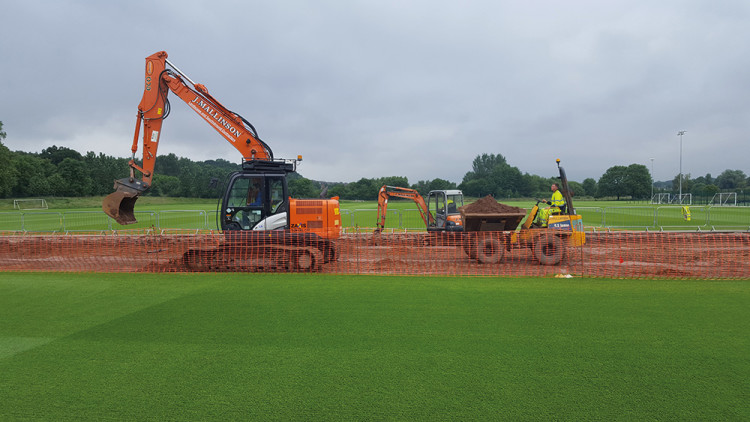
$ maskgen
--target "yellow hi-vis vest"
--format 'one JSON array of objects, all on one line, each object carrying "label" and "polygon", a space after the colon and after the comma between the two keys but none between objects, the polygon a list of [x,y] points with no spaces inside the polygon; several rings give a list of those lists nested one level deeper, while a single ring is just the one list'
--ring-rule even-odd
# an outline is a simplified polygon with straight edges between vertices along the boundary
[{"label": "yellow hi-vis vest", "polygon": [[565,204],[562,193],[561,194],[560,190],[556,190],[552,195],[550,205],[556,207],[563,207]]},{"label": "yellow hi-vis vest", "polygon": [[683,217],[685,221],[691,221],[691,213],[689,207],[690,206],[683,206],[682,209]]}]

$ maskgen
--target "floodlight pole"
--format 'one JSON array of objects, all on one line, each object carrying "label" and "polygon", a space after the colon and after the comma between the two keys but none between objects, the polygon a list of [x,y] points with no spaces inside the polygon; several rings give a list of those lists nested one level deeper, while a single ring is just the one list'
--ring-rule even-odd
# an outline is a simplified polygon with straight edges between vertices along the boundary
[{"label": "floodlight pole", "polygon": [[682,202],[682,141],[683,135],[687,132],[683,130],[682,131],[678,131],[677,135],[680,137],[680,155],[679,176],[679,197],[680,205]]},{"label": "floodlight pole", "polygon": [[654,175],[654,158],[650,158],[651,162],[651,174],[652,178],[651,191],[651,203],[653,203],[654,199],[654,186],[655,182]]}]

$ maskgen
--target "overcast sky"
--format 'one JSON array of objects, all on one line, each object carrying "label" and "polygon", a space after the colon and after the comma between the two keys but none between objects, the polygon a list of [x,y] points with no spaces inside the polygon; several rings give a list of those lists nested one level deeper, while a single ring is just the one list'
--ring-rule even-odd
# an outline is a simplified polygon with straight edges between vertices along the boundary
[{"label": "overcast sky", "polygon": [[[670,180],[680,172],[680,139],[676,133],[683,129],[682,170],[695,177],[737,168],[749,174],[750,95],[750,4],[747,0],[505,1],[354,1],[251,1],[143,1],[3,0],[0,47],[0,118],[9,137],[3,143],[12,150],[38,152],[52,145],[122,157],[129,156],[143,84],[144,57],[161,50],[194,81],[205,84],[215,98],[250,121],[278,157],[305,157],[299,173],[314,180],[350,182],[364,177],[407,176],[410,183],[437,178],[460,182],[478,153],[500,153],[523,172],[549,177],[556,174],[554,158],[561,158],[570,180],[597,179],[611,166],[638,163],[654,169],[655,180]],[[174,95],[170,96],[173,111],[163,126],[159,154],[173,153],[196,161],[219,158],[240,162],[238,152]]]}]

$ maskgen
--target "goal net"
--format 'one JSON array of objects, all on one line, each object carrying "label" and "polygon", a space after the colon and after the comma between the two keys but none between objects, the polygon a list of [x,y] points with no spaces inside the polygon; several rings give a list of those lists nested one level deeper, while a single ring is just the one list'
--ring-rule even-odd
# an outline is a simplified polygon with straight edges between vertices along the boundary
[{"label": "goal net", "polygon": [[15,199],[14,202],[14,209],[23,210],[48,209],[47,203],[45,199]]}]

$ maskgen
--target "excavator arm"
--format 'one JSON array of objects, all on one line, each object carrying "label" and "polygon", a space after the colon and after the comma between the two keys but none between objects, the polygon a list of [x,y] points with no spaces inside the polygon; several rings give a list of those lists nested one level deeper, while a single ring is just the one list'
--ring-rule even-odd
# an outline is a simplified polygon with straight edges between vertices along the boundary
[{"label": "excavator arm", "polygon": [[[102,205],[104,212],[121,224],[135,223],[134,204],[138,197],[149,189],[151,185],[161,130],[164,119],[169,115],[170,107],[168,99],[169,90],[175,94],[241,153],[244,162],[257,161],[274,161],[272,149],[259,138],[254,127],[240,115],[229,110],[213,97],[209,93],[204,85],[196,84],[171,63],[167,59],[167,52],[161,51],[146,58],[144,93],[138,108],[135,132],[132,147],[132,157],[129,163],[130,169],[130,177],[115,181],[115,191],[104,199]],[[138,148],[141,139],[143,151],[142,165],[138,165],[135,160]],[[136,177],[139,172],[142,178]]]},{"label": "excavator arm", "polygon": [[375,231],[379,233],[384,229],[389,198],[394,197],[410,199],[415,202],[426,227],[430,227],[435,221],[433,216],[429,211],[428,207],[423,197],[415,190],[407,188],[390,186],[385,185],[380,188],[378,195],[377,227]]}]

